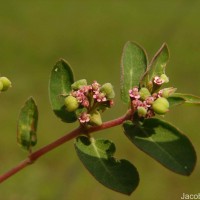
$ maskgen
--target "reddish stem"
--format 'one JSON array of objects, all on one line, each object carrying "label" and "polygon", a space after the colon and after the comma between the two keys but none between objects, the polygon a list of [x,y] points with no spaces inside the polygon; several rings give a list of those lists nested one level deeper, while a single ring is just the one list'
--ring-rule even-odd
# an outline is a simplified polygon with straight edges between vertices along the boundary
[{"label": "reddish stem", "polygon": [[29,165],[34,163],[38,158],[42,156],[61,145],[66,142],[78,136],[82,133],[86,133],[86,134],[98,131],[116,126],[121,124],[126,120],[130,119],[131,113],[130,109],[126,114],[126,115],[123,116],[113,120],[105,122],[100,126],[95,126],[90,128],[86,130],[84,130],[81,126],[53,142],[32,153],[23,161],[7,172],[0,176],[0,183],[4,181],[18,172]]}]

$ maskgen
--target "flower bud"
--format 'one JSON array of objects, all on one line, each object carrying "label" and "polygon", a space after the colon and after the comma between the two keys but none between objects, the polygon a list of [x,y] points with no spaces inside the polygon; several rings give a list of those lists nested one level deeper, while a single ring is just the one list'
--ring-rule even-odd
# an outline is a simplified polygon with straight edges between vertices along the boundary
[{"label": "flower bud", "polygon": [[150,92],[151,90],[152,92],[153,86],[153,82],[151,81],[149,81],[146,86]]},{"label": "flower bud", "polygon": [[155,113],[162,115],[166,113],[169,109],[169,103],[167,99],[163,97],[161,97],[157,99],[153,102],[152,107]]},{"label": "flower bud", "polygon": [[0,81],[3,85],[3,87],[0,91],[4,91],[8,90],[11,86],[11,81],[6,77],[0,77]]},{"label": "flower bud", "polygon": [[68,112],[72,112],[76,110],[79,106],[79,104],[76,98],[72,96],[67,96],[65,99],[65,103],[66,109]]},{"label": "flower bud", "polygon": [[139,92],[141,100],[146,100],[147,97],[151,96],[151,95],[148,89],[144,87],[142,88],[141,88]]},{"label": "flower bud", "polygon": [[147,109],[141,106],[140,105],[137,109],[138,115],[141,117],[145,117],[147,113]]},{"label": "flower bud", "polygon": [[100,126],[102,123],[102,121],[100,113],[97,111],[96,111],[90,114],[90,121],[91,125],[93,125]]},{"label": "flower bud", "polygon": [[115,97],[115,93],[113,89],[113,87],[110,83],[106,83],[103,85],[102,86],[100,89],[101,92],[105,94],[108,99],[113,99]]},{"label": "flower bud", "polygon": [[71,87],[73,90],[77,90],[81,88],[82,86],[86,86],[87,84],[87,83],[86,79],[82,79],[80,80],[79,80],[75,82],[71,85]]},{"label": "flower bud", "polygon": [[165,75],[167,74],[163,74],[159,77],[165,82],[163,83],[168,83],[169,82],[169,78]]},{"label": "flower bud", "polygon": [[177,88],[169,87],[171,88],[165,88],[161,90],[161,93],[162,97],[167,98],[176,91]]}]

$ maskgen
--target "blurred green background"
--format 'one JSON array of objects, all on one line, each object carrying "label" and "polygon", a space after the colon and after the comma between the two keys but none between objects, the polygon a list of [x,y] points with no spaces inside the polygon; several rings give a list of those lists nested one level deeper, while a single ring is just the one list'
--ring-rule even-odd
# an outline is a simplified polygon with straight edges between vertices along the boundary
[{"label": "blurred green background", "polygon": [[[48,81],[51,69],[60,57],[65,58],[73,68],[76,79],[85,78],[90,82],[97,79],[99,83],[110,82],[114,85],[117,95],[114,108],[103,115],[105,120],[113,119],[123,114],[126,108],[120,101],[119,93],[120,59],[124,43],[129,40],[135,41],[144,46],[151,58],[163,42],[167,42],[171,55],[170,63],[168,64],[167,73],[170,78],[170,85],[177,87],[179,92],[192,93],[200,96],[199,82],[200,78],[200,67],[199,63],[200,53],[200,0],[170,0],[166,1],[152,0],[104,0],[100,1],[92,0],[78,1],[74,0],[58,1],[37,0],[21,1],[2,1],[0,16],[0,75],[9,77],[13,83],[13,88],[0,96],[0,173],[4,172],[15,165],[27,156],[16,144],[16,123],[20,108],[29,96],[35,96],[39,109],[38,144],[35,149],[39,148],[61,136],[74,128],[78,124],[65,124],[55,117],[51,109],[48,98]],[[116,157],[130,159],[136,166],[140,174],[140,184],[136,191],[129,197],[110,190],[99,184],[87,171],[78,159],[74,150],[73,141],[68,142],[40,159],[33,165],[23,170],[0,185],[0,199],[9,200],[88,200],[117,200],[138,199],[159,200],[180,199],[183,193],[200,193],[200,166],[199,161],[191,177],[185,177],[172,173],[136,148],[124,137],[121,126],[112,129],[96,133],[95,137],[105,137],[114,141],[117,147]],[[200,137],[199,133],[200,127],[199,119],[200,107],[183,105],[174,109],[168,113],[165,119],[176,125],[187,134],[193,143],[199,158],[200,156]]]}]

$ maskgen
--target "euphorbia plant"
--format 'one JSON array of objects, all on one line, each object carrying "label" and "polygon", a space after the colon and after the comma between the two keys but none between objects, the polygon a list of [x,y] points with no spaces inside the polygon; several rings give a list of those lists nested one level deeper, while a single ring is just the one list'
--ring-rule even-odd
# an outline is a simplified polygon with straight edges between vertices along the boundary
[{"label": "euphorbia plant", "polygon": [[[103,122],[102,115],[107,109],[112,108],[114,101],[115,93],[111,83],[107,83],[101,84],[95,80],[91,83],[87,83],[86,77],[80,80],[74,80],[74,76],[71,68],[65,60],[61,59],[56,63],[51,72],[49,87],[49,95],[52,108],[55,114],[65,123],[72,123],[78,121],[79,125],[77,129],[73,130],[57,140],[49,144],[34,152],[31,151],[37,142],[37,132],[38,110],[35,102],[32,97],[26,101],[20,112],[17,128],[17,138],[18,144],[29,152],[28,158],[23,161],[18,165],[0,177],[0,182],[5,180],[25,167],[34,162],[38,158],[62,144],[75,138],[74,147],[79,158],[91,174],[101,183],[107,187],[121,193],[129,195],[136,189],[139,183],[139,174],[136,168],[130,161],[123,159],[118,159],[114,157],[116,149],[115,144],[111,141],[107,139],[94,139],[94,132],[113,127],[118,125],[122,125],[124,133],[130,141],[140,149],[170,170],[181,175],[190,175],[195,167],[196,159],[196,154],[191,142],[179,129],[160,118],[170,111],[173,107],[185,103],[196,104],[200,104],[200,98],[189,94],[176,93],[176,88],[171,86],[167,86],[169,79],[165,72],[166,65],[169,59],[169,53],[167,45],[163,44],[149,64],[145,50],[139,45],[133,42],[126,42],[123,52],[121,63],[121,100],[128,105],[124,115],[111,121]],[[1,86],[1,78],[0,81],[0,89],[5,90]]]}]

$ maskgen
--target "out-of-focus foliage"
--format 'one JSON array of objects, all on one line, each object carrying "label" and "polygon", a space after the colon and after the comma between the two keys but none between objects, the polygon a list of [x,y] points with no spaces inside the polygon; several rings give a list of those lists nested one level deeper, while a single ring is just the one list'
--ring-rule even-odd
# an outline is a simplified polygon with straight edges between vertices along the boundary
[{"label": "out-of-focus foliage", "polygon": [[[52,112],[48,97],[48,82],[51,70],[56,61],[61,57],[70,62],[76,75],[75,80],[85,78],[90,81],[97,80],[102,83],[111,82],[114,86],[116,93],[115,107],[104,115],[104,121],[122,115],[127,106],[116,106],[121,103],[119,98],[120,90],[120,59],[124,43],[129,40],[136,41],[146,48],[153,55],[164,41],[168,44],[170,51],[170,59],[167,70],[171,85],[176,85],[178,92],[200,95],[199,82],[200,78],[199,57],[200,47],[199,42],[200,29],[197,25],[200,15],[199,10],[200,2],[196,0],[190,1],[185,0],[169,1],[160,1],[156,0],[150,1],[99,1],[95,0],[79,1],[21,1],[13,1],[1,2],[0,30],[0,75],[9,77],[12,82],[13,87],[0,98],[0,122],[1,137],[0,144],[0,172],[4,172],[25,158],[26,154],[18,150],[15,137],[16,129],[16,122],[19,114],[19,110],[29,95],[35,96],[40,112],[40,120],[38,126],[38,147],[50,142],[67,132],[77,125],[68,125],[60,123]],[[72,141],[40,159],[32,166],[26,169],[0,185],[1,199],[26,200],[39,200],[70,199],[77,200],[81,198],[98,200],[115,199],[125,200],[130,198],[106,189],[93,179],[81,164],[74,151]],[[196,168],[191,176],[187,178],[169,172],[137,149],[133,149],[131,142],[127,141],[121,133],[121,126],[95,134],[99,137],[106,137],[113,140],[117,147],[116,156],[126,158],[133,161],[143,176],[140,185],[131,198],[155,200],[155,193],[158,200],[179,199],[183,193],[198,193],[200,175],[199,170],[200,166],[198,162]],[[199,157],[200,154],[199,144],[200,138],[199,131],[199,111],[194,107],[183,105],[174,109],[165,116],[166,120],[172,122],[186,132],[193,143]]]}]

